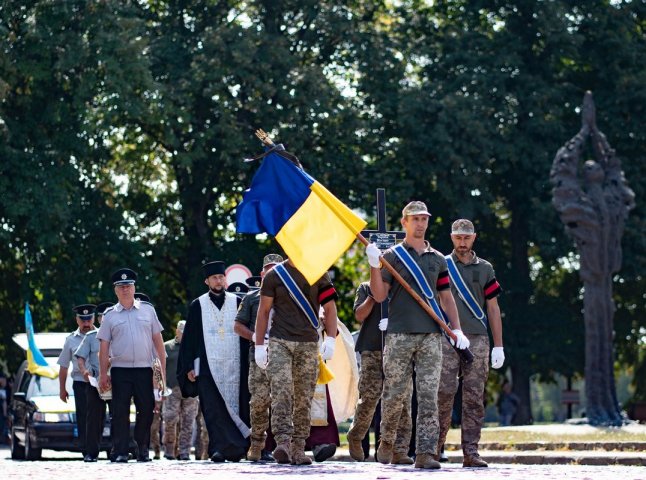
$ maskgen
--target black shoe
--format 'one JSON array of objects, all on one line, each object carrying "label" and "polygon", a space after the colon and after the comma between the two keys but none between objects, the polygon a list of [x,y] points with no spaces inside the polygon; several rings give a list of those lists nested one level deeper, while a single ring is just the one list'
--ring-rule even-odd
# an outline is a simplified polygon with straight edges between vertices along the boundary
[{"label": "black shoe", "polygon": [[217,463],[221,463],[225,461],[226,460],[224,456],[224,455],[217,451],[213,453],[210,458],[211,461]]},{"label": "black shoe", "polygon": [[148,462],[152,461],[148,454],[139,454],[141,455],[137,455],[137,462]]},{"label": "black shoe", "polygon": [[129,458],[128,455],[118,455],[117,457],[116,455],[114,462],[119,463],[127,463]]},{"label": "black shoe", "polygon": [[91,462],[97,462],[97,457],[91,456],[93,455],[86,454],[84,457],[84,462],[90,463]]},{"label": "black shoe", "polygon": [[183,454],[185,455],[179,455],[178,460],[183,461],[188,461],[190,460],[190,456],[187,454]]},{"label": "black shoe", "polygon": [[442,451],[439,457],[439,462],[444,463],[444,462],[448,462],[448,458],[446,454],[443,452]]},{"label": "black shoe", "polygon": [[273,456],[270,451],[264,450],[261,451],[261,456],[260,461],[263,462],[275,462],[275,460]]},{"label": "black shoe", "polygon": [[241,459],[245,457],[225,457],[226,460],[230,462],[234,462],[235,463],[240,462]]},{"label": "black shoe", "polygon": [[322,462],[328,459],[334,455],[336,451],[336,444],[320,444],[322,445],[317,445],[313,447],[312,451],[314,456],[314,460],[317,462]]}]

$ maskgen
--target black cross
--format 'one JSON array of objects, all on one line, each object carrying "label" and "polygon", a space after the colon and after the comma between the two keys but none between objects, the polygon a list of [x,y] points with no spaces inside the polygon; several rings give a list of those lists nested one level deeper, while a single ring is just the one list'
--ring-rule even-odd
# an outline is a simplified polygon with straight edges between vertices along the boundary
[{"label": "black cross", "polygon": [[[377,230],[365,230],[360,233],[368,239],[370,243],[375,243],[382,252],[396,244],[398,240],[403,240],[405,237],[405,232],[399,231],[388,231],[386,223],[386,213],[385,188],[377,188]],[[388,316],[388,298],[381,305],[381,315],[383,319]]]}]

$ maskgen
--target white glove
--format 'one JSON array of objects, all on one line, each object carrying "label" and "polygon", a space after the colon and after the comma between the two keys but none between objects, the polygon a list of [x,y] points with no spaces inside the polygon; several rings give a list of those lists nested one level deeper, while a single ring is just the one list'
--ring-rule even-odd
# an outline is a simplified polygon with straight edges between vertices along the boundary
[{"label": "white glove", "polygon": [[497,369],[501,367],[504,363],[505,358],[504,351],[504,347],[493,347],[491,354],[491,365],[493,369]]},{"label": "white glove", "polygon": [[259,368],[263,369],[263,370],[267,368],[268,362],[268,354],[267,345],[259,345],[261,346],[256,345],[255,348],[254,355],[255,361]]},{"label": "white glove", "polygon": [[378,326],[379,330],[384,331],[386,331],[388,326],[388,319],[387,317],[381,319]]},{"label": "white glove", "polygon": [[455,329],[451,331],[456,335],[456,339],[455,343],[451,338],[451,344],[456,346],[458,349],[463,350],[468,348],[470,344],[470,342],[460,329]]},{"label": "white glove", "polygon": [[366,254],[367,254],[370,266],[374,268],[380,268],[381,264],[380,260],[381,252],[379,248],[373,243],[369,243],[366,248]]},{"label": "white glove", "polygon": [[321,356],[324,361],[331,359],[334,353],[336,339],[327,335],[325,339],[322,343],[320,350]]},{"label": "white glove", "polygon": [[251,340],[255,345],[256,341],[256,334],[254,331],[252,334],[252,338]]}]

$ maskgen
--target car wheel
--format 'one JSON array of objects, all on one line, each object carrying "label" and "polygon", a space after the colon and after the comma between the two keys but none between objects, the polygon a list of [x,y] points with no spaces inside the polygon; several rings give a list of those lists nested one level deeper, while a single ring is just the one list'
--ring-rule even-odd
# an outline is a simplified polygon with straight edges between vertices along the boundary
[{"label": "car wheel", "polygon": [[32,445],[29,428],[27,428],[25,432],[25,458],[31,461],[36,460],[40,460],[42,456],[42,448],[33,448]]},{"label": "car wheel", "polygon": [[25,460],[25,450],[24,446],[19,446],[17,437],[14,432],[12,427],[11,434],[11,459],[16,460]]}]

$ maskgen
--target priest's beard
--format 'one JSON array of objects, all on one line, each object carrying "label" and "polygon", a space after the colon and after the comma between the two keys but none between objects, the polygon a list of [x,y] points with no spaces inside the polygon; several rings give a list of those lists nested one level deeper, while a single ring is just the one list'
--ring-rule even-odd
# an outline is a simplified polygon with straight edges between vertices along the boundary
[{"label": "priest's beard", "polygon": [[223,295],[225,291],[223,287],[217,288],[219,289],[214,289],[209,287],[209,291],[214,295],[218,296]]}]

